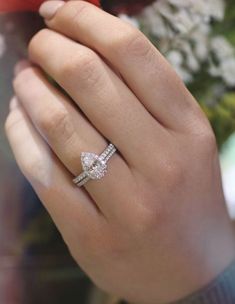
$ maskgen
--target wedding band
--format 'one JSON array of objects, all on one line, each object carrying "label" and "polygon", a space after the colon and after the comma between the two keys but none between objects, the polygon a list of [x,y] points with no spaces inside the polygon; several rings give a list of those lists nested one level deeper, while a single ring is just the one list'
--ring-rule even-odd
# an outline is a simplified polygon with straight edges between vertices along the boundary
[{"label": "wedding band", "polygon": [[81,162],[83,170],[83,172],[75,178],[74,177],[73,181],[78,187],[80,187],[86,184],[90,179],[95,180],[97,180],[103,178],[107,172],[107,163],[109,160],[117,150],[115,146],[113,144],[109,144],[105,150],[99,155],[89,152],[82,152],[81,155]]}]

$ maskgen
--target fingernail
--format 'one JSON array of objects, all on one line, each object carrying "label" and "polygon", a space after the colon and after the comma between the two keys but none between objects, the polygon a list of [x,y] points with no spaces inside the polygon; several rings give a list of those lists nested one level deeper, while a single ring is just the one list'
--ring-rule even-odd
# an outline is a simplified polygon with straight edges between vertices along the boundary
[{"label": "fingernail", "polygon": [[17,107],[19,103],[18,102],[17,98],[14,96],[11,100],[9,106],[10,111],[11,111]]},{"label": "fingernail", "polygon": [[54,16],[59,8],[62,7],[65,3],[64,1],[58,0],[59,1],[55,0],[51,1],[47,1],[42,4],[39,9],[39,14],[44,18],[48,20],[54,17]]},{"label": "fingernail", "polygon": [[25,59],[26,60],[21,60],[15,65],[14,70],[14,75],[16,76],[22,71],[28,67],[30,67],[32,65],[29,61]]}]

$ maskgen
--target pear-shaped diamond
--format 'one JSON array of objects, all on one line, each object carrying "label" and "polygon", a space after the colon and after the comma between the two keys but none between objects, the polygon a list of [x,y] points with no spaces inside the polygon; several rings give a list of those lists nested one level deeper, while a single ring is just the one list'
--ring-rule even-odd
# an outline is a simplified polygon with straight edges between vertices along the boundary
[{"label": "pear-shaped diamond", "polygon": [[105,161],[99,158],[99,156],[93,153],[87,152],[82,152],[81,157],[81,161],[83,169],[86,173],[89,178],[94,179],[99,179],[103,177],[106,174],[107,170],[107,165]]}]

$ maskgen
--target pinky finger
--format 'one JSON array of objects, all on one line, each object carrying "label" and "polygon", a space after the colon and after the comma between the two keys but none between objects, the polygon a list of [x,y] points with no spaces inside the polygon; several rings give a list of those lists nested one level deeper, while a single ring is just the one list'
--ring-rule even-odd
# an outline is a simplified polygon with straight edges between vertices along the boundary
[{"label": "pinky finger", "polygon": [[6,133],[18,165],[22,172],[32,185],[36,193],[44,204],[67,243],[75,242],[79,243],[79,235],[83,237],[87,235],[91,234],[91,227],[95,227],[100,221],[102,216],[96,208],[95,204],[84,190],[75,186],[71,182],[72,177],[56,157],[33,125],[16,98],[15,96],[10,103],[10,111],[5,124]]}]

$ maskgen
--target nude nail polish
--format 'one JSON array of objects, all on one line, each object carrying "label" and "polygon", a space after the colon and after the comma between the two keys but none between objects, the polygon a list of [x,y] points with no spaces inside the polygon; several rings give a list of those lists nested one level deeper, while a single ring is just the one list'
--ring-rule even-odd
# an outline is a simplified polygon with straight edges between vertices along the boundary
[{"label": "nude nail polish", "polygon": [[55,15],[59,8],[63,6],[65,3],[64,1],[58,0],[55,0],[51,1],[47,1],[42,4],[39,9],[39,14],[44,18],[48,20],[52,19]]}]

